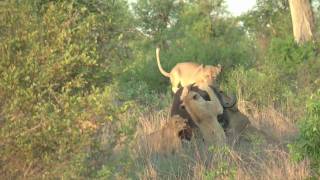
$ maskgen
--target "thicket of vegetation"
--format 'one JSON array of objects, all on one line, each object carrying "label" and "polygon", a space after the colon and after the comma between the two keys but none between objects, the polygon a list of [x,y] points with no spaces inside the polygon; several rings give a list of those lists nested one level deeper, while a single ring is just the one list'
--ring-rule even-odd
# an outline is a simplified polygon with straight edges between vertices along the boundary
[{"label": "thicket of vegetation", "polygon": [[[298,45],[294,42],[289,6],[287,0],[276,1],[258,0],[254,9],[239,17],[233,17],[227,11],[223,0],[197,0],[193,1],[159,0],[138,0],[130,6],[126,0],[70,0],[66,1],[42,0],[0,1],[0,177],[13,178],[36,178],[61,177],[70,178],[87,177],[96,178],[119,177],[138,177],[142,169],[136,168],[133,157],[128,152],[133,140],[139,118],[146,113],[161,111],[170,105],[172,98],[168,79],[162,76],[158,70],[155,58],[155,46],[161,45],[161,64],[167,72],[177,63],[187,60],[207,64],[220,64],[225,68],[219,79],[222,88],[237,93],[241,98],[254,104],[258,107],[272,107],[298,125],[300,130],[298,138],[289,145],[291,158],[299,162],[306,158],[312,160],[314,176],[320,173],[320,57],[319,40],[320,26],[316,24],[316,34],[314,42]],[[313,0],[315,22],[320,22],[319,1]],[[119,144],[126,147],[115,156],[113,152]],[[101,132],[108,131],[109,137],[101,137]]]}]

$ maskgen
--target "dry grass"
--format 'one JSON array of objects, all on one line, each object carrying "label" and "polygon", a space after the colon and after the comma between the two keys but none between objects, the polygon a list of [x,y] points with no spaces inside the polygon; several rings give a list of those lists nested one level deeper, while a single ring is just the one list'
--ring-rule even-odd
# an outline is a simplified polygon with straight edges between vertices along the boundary
[{"label": "dry grass", "polygon": [[290,119],[286,117],[280,112],[276,110],[272,107],[271,106],[264,108],[259,108],[253,104],[247,101],[242,100],[238,102],[238,106],[241,112],[242,112],[247,116],[248,116],[251,122],[256,128],[260,129],[267,130],[266,133],[270,134],[282,142],[286,142],[291,140],[291,139],[297,135],[298,129]]},{"label": "dry grass", "polygon": [[[248,116],[253,126],[254,127],[273,137],[277,141],[270,142],[259,139],[255,134],[251,134],[239,143],[222,148],[206,147],[200,138],[195,138],[190,142],[183,142],[183,151],[179,153],[166,155],[161,155],[141,148],[146,147],[139,139],[162,128],[169,117],[169,108],[162,109],[161,111],[150,109],[146,111],[124,113],[121,118],[121,123],[125,123],[134,116],[138,120],[133,139],[123,137],[110,133],[114,131],[110,127],[104,130],[101,143],[106,151],[113,151],[103,161],[109,163],[111,167],[117,169],[118,175],[108,176],[117,179],[125,179],[129,178],[138,179],[216,179],[282,179],[305,179],[311,176],[310,163],[306,160],[298,163],[292,162],[286,147],[286,144],[290,143],[297,133],[297,129],[295,125],[289,118],[284,116],[283,113],[276,110],[272,107],[260,108],[249,102],[245,101],[240,98],[238,102],[239,110],[243,113]],[[196,132],[194,136],[199,137],[199,132]]]},{"label": "dry grass", "polygon": [[[294,124],[288,119],[271,107],[267,108],[259,109],[250,103],[240,100],[238,105],[240,110],[250,118],[253,126],[276,138],[282,145],[276,144],[266,144],[268,142],[251,139],[250,145],[245,148],[238,148],[237,146],[220,148],[208,148],[198,139],[188,142],[183,142],[183,152],[165,156],[159,155],[151,152],[139,151],[135,154],[134,163],[136,173],[139,179],[305,179],[310,177],[310,173],[309,162],[303,161],[299,163],[295,163],[291,161],[288,153],[283,145],[288,143],[292,137],[296,136],[297,130]],[[136,138],[149,134],[161,128],[169,116],[167,109],[160,112],[151,112],[140,116],[137,128]],[[141,147],[142,145],[136,144]]]}]

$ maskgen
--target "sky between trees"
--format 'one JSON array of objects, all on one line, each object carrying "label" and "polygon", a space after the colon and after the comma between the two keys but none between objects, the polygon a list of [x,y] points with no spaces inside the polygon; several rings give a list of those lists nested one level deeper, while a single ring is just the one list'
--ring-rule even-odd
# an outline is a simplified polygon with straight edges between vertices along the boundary
[{"label": "sky between trees", "polygon": [[[224,0],[226,1],[227,9],[232,15],[237,16],[238,16],[254,7],[255,3],[256,5],[256,0]],[[136,0],[128,0],[129,3],[132,3],[138,1]]]}]

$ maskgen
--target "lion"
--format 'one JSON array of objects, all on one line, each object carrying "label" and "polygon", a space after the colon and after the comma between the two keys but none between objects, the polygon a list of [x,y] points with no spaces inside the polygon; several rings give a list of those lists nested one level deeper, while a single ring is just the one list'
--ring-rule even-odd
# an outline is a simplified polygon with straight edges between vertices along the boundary
[{"label": "lion", "polygon": [[179,132],[187,128],[186,124],[186,120],[182,118],[179,116],[173,116],[164,126],[163,128],[146,136],[145,140],[145,144],[147,148],[148,149],[152,152],[156,152],[162,154],[174,153],[180,151],[182,146],[181,140],[179,136]]},{"label": "lion", "polygon": [[183,87],[185,87],[192,84],[196,82],[201,82],[207,85],[213,85],[213,84],[221,70],[222,69],[220,63],[216,66],[199,64],[190,62],[185,62],[176,64],[174,68],[169,72],[171,73],[166,72],[162,67],[160,63],[160,49],[159,46],[156,50],[156,55],[158,67],[160,71],[164,76],[169,77],[172,85],[172,90],[175,94],[179,88],[179,85]]},{"label": "lion", "polygon": [[[222,91],[217,87],[208,86],[204,87],[203,85],[195,83],[191,85],[190,90],[196,92],[203,98],[207,101],[209,101],[214,98],[218,97],[219,100],[224,109],[223,113],[222,115],[218,115],[218,120],[220,124],[223,128],[225,131],[228,126],[229,122],[227,111],[228,109],[234,107],[238,99],[234,96],[228,96]],[[181,139],[186,139],[184,140],[190,141],[192,137],[192,129],[193,131],[197,127],[189,113],[184,109],[181,108],[182,101],[181,98],[183,89],[181,86],[178,91],[174,94],[173,99],[173,100],[170,112],[170,116],[178,115],[187,120],[187,124],[189,128],[180,132],[179,135]]]},{"label": "lion", "polygon": [[221,146],[226,144],[226,136],[224,130],[218,121],[217,116],[223,114],[223,108],[219,101],[217,97],[213,93],[210,101],[206,101],[201,95],[193,91],[190,91],[190,86],[184,88],[181,96],[182,100],[181,108],[185,108],[192,118],[194,122],[199,128],[204,140],[206,144],[210,145],[214,145]]}]

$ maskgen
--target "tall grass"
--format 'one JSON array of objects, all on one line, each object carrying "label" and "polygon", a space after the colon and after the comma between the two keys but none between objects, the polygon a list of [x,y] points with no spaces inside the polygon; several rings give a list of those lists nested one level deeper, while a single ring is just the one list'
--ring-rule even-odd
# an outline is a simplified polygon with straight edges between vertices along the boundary
[{"label": "tall grass", "polygon": [[[140,138],[160,129],[167,121],[169,117],[169,108],[165,108],[160,111],[149,110],[139,114],[138,117],[137,127],[135,130],[135,138],[129,148],[129,152],[132,158],[132,163],[128,174],[119,176],[110,176],[108,177],[121,178],[128,177],[140,179],[303,179],[311,177],[310,164],[307,159],[298,163],[292,161],[285,145],[292,141],[292,137],[296,135],[297,129],[294,123],[280,112],[271,107],[259,108],[253,104],[240,98],[238,104],[241,113],[242,112],[248,116],[253,126],[271,136],[275,137],[276,141],[270,145],[265,141],[261,141],[254,137],[250,139],[249,146],[238,147],[242,145],[227,146],[222,148],[209,148],[205,146],[200,138],[196,138],[189,142],[183,141],[183,151],[179,153],[166,155],[161,155],[151,151],[152,150],[142,151],[140,147],[147,147],[142,143],[145,141],[139,141]],[[125,151],[125,147],[118,149],[120,151]],[[114,152],[114,156],[120,152]]]}]

